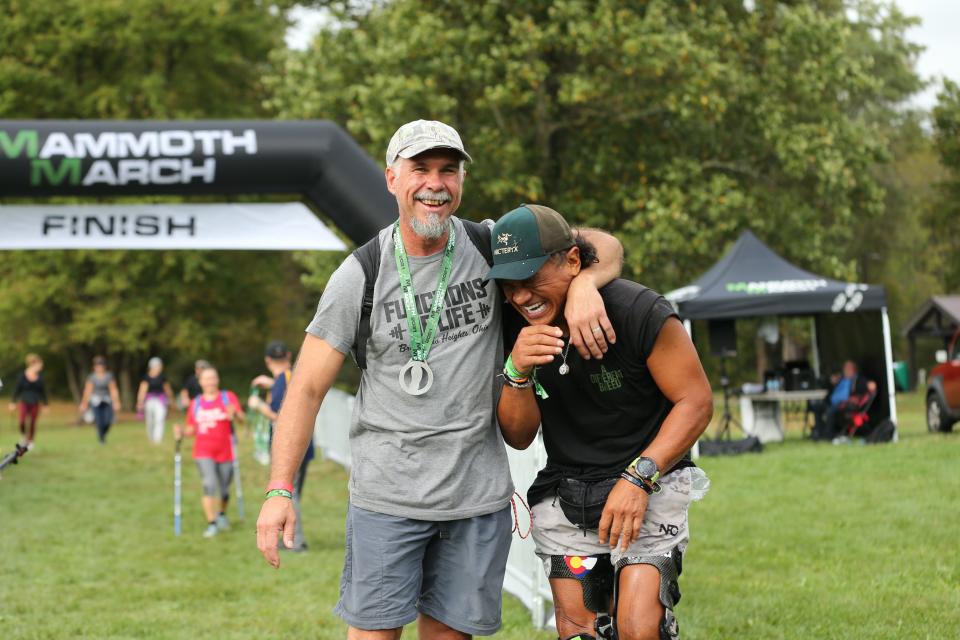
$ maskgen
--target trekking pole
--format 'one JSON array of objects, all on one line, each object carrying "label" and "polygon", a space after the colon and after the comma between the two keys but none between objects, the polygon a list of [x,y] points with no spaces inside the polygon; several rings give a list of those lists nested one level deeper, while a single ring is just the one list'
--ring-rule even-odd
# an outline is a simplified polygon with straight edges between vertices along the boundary
[{"label": "trekking pole", "polygon": [[240,521],[244,521],[244,504],[239,457],[237,453],[237,439],[235,433],[231,429],[231,445],[233,456],[234,475],[236,479],[235,486],[235,492],[237,505],[238,517]]},{"label": "trekking pole", "polygon": [[174,532],[175,536],[181,535],[182,529],[182,518],[181,514],[182,510],[182,495],[181,448],[182,436],[175,439],[174,474]]},{"label": "trekking pole", "polygon": [[17,464],[19,458],[23,456],[27,452],[27,448],[19,443],[15,445],[14,450],[5,456],[0,461],[0,472],[6,467],[12,464]]}]

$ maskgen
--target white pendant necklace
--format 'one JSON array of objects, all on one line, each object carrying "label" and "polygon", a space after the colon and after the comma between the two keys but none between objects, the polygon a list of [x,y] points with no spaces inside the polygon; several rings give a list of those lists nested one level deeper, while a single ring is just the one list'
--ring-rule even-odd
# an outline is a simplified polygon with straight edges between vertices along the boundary
[{"label": "white pendant necklace", "polygon": [[569,351],[570,343],[569,338],[567,344],[562,354],[563,361],[558,370],[560,375],[566,375],[570,370],[570,368],[566,362],[568,351]]}]

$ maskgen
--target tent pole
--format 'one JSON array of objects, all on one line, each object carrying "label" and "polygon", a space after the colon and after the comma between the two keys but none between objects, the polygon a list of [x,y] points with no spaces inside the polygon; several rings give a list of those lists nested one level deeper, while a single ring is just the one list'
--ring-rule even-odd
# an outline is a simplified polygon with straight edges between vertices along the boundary
[{"label": "tent pole", "polygon": [[[699,438],[698,440],[691,449],[691,458],[695,460],[700,457],[699,444]],[[683,324],[684,328],[692,341],[692,323],[690,319],[684,319]]]},{"label": "tent pole", "polygon": [[810,316],[811,324],[811,340],[812,344],[811,365],[814,373],[818,380],[820,377],[820,363],[818,338],[816,326],[816,316]]},{"label": "tent pole", "polygon": [[893,441],[898,441],[897,413],[896,408],[895,392],[892,355],[892,347],[890,329],[890,325],[886,305],[881,310],[884,343],[888,398],[890,418],[894,423],[895,429]]},{"label": "tent pole", "polygon": [[918,374],[916,362],[916,335],[913,333],[909,333],[909,368],[908,391],[915,391],[918,385]]}]

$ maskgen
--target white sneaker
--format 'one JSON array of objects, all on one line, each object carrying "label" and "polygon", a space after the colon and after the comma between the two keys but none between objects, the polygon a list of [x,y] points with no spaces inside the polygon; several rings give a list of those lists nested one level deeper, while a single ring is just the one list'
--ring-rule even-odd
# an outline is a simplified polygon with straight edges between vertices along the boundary
[{"label": "white sneaker", "polygon": [[216,519],[215,523],[218,530],[226,530],[230,528],[229,519],[223,514],[219,514]]},{"label": "white sneaker", "polygon": [[26,446],[26,447],[28,451],[32,451],[34,447],[34,445],[33,441],[29,441]]},{"label": "white sneaker", "polygon": [[213,523],[210,523],[204,532],[203,535],[204,538],[211,538],[217,535],[218,531],[217,525]]}]

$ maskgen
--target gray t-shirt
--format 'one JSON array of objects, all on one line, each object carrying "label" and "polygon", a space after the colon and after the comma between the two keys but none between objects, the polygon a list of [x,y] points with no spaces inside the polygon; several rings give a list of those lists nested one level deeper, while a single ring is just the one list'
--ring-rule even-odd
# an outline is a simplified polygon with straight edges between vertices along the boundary
[{"label": "gray t-shirt", "polygon": [[113,374],[107,370],[102,376],[98,376],[95,372],[88,375],[87,381],[92,383],[92,390],[89,402],[91,406],[98,406],[103,403],[112,404],[112,399],[110,394],[109,385],[113,378]]},{"label": "gray t-shirt", "polygon": [[[367,368],[362,377],[350,429],[352,457],[350,500],[357,507],[390,515],[425,520],[453,520],[492,513],[508,506],[513,490],[506,452],[494,412],[500,389],[496,376],[503,364],[500,293],[493,281],[482,281],[489,267],[456,217],[452,219],[457,234],[453,263],[440,323],[427,361],[434,374],[433,386],[423,395],[413,396],[401,390],[398,379],[402,367],[409,361],[409,334],[394,253],[392,226],[380,231],[381,261],[375,287],[371,326],[372,334],[367,344]],[[322,339],[344,354],[352,351],[356,342],[364,280],[361,264],[351,254],[331,277],[307,332]],[[443,252],[428,256],[409,256],[418,308],[425,318],[436,289]]]}]

